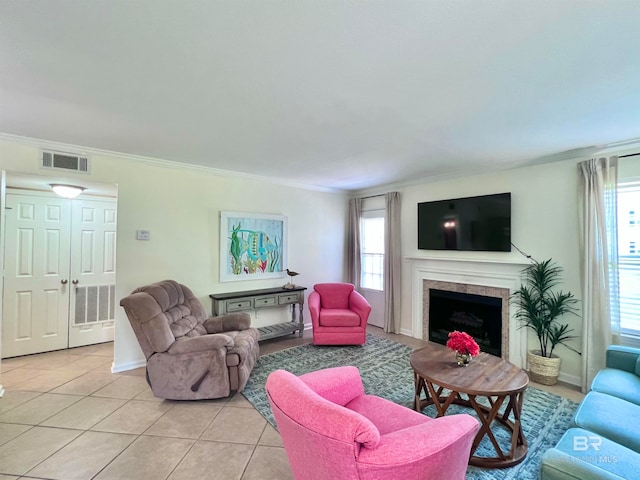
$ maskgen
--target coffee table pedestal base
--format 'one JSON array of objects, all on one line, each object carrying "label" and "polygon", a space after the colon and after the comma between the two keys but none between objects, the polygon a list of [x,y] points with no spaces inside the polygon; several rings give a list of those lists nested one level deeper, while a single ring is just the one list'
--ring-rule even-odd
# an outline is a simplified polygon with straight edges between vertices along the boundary
[{"label": "coffee table pedestal base", "polygon": [[[434,405],[437,412],[437,417],[443,416],[450,405],[455,404],[473,408],[479,418],[481,425],[472,445],[469,464],[475,466],[486,468],[507,468],[518,464],[523,461],[526,456],[528,448],[526,439],[522,431],[521,416],[524,390],[510,394],[500,395],[478,395],[464,394],[468,398],[463,398],[459,392],[451,391],[448,396],[443,395],[444,388],[435,385],[415,373],[415,392],[414,407],[416,411],[421,412],[428,405]],[[509,451],[505,453],[499,444],[490,426],[496,420],[512,433]],[[484,437],[488,438],[496,452],[497,457],[482,457],[473,455]],[[489,406],[478,403],[477,398],[487,398]],[[500,409],[507,402],[504,411],[500,414]],[[425,398],[421,398],[424,392]]]}]

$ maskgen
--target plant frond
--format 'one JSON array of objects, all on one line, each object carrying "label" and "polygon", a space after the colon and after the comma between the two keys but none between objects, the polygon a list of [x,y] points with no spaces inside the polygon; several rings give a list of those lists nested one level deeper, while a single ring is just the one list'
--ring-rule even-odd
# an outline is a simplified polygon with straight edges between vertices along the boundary
[{"label": "plant frond", "polygon": [[542,355],[551,356],[555,347],[561,343],[574,351],[578,352],[566,343],[575,337],[567,324],[560,324],[557,320],[564,314],[577,314],[576,305],[578,301],[571,292],[553,291],[561,282],[563,268],[554,263],[551,258],[540,262],[533,260],[529,266],[523,270],[524,278],[523,284],[511,295],[510,300],[517,308],[514,316],[520,321],[521,327],[528,328],[535,332],[539,342]]}]

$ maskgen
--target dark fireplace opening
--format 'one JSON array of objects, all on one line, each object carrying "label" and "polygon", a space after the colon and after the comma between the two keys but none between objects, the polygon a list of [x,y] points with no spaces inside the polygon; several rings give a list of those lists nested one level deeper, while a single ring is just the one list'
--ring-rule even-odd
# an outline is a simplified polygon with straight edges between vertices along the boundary
[{"label": "dark fireplace opening", "polygon": [[438,343],[445,345],[448,339],[448,334],[454,330],[463,331],[472,336],[480,346],[481,351],[489,353],[496,356],[501,357],[502,329],[502,298],[433,289],[429,289],[429,340]]}]

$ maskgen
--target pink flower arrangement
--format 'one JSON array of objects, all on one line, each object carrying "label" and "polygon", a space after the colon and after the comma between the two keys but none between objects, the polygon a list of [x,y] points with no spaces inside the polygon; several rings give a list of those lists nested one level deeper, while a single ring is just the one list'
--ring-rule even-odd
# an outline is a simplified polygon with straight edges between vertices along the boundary
[{"label": "pink flower arrangement", "polygon": [[449,339],[446,344],[447,347],[452,350],[463,354],[467,353],[474,357],[480,353],[480,347],[473,338],[468,333],[457,331],[453,331],[448,334]]}]

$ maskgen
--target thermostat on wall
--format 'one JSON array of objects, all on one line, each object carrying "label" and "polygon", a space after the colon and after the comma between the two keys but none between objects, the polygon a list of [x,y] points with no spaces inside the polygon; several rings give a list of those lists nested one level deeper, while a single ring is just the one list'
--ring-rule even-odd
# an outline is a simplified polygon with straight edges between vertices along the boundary
[{"label": "thermostat on wall", "polygon": [[148,230],[136,230],[136,239],[138,240],[142,240],[146,241],[150,240],[150,231]]}]

